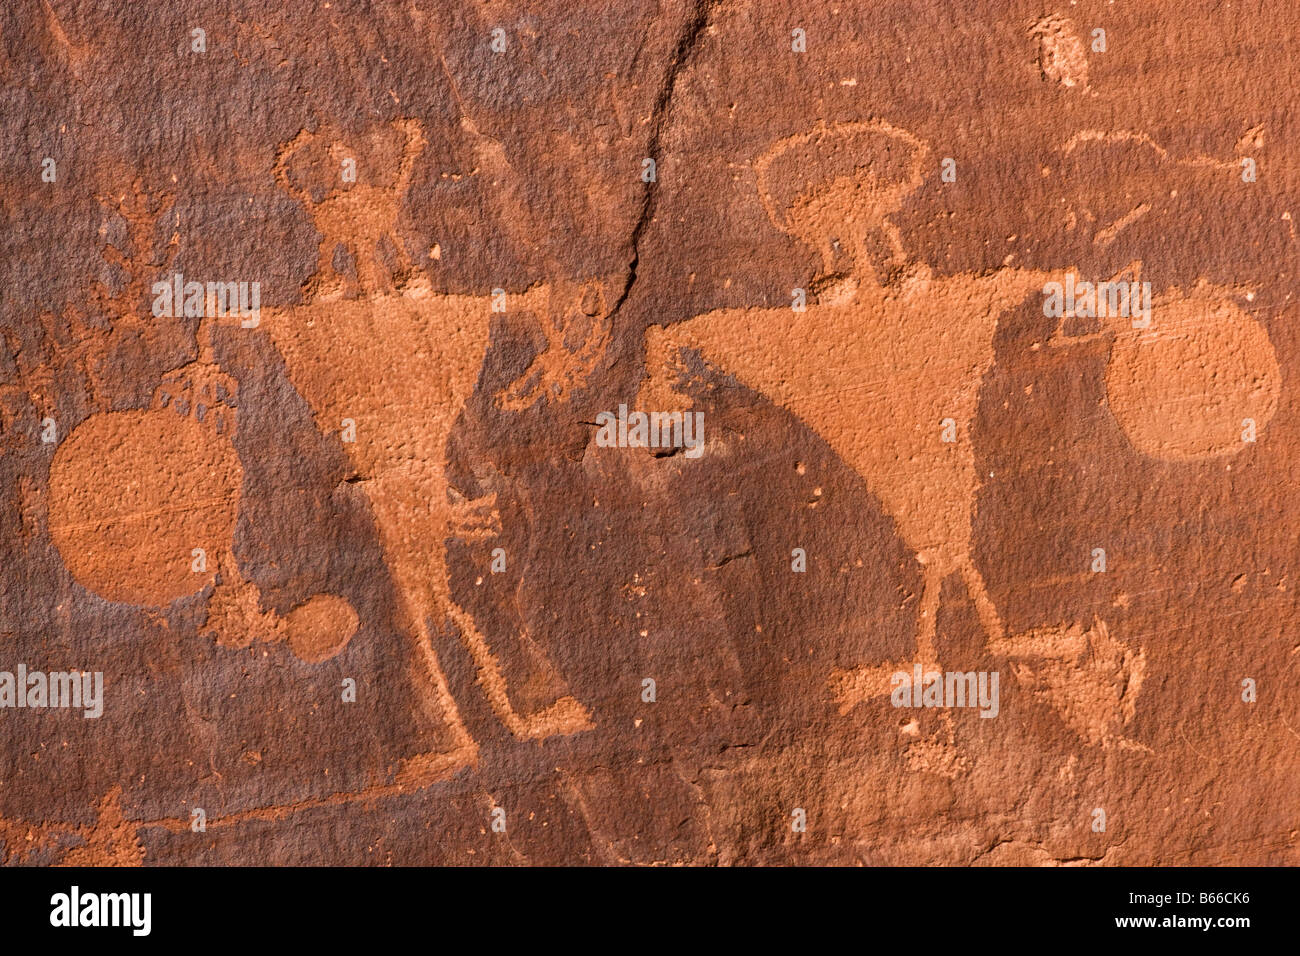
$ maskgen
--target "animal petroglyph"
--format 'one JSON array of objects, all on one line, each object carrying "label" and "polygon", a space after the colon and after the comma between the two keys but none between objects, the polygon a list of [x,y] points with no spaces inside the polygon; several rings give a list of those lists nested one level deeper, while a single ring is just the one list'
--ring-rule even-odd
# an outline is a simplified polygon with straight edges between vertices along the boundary
[{"label": "animal petroglyph", "polygon": [[[1164,166],[1174,170],[1220,172],[1235,176],[1240,172],[1239,161],[1226,161],[1203,155],[1176,158],[1146,133],[1136,130],[1105,130],[1087,129],[1071,135],[1059,149],[1063,157],[1073,157],[1085,168],[1095,168],[1107,160],[1115,161],[1116,157],[1104,155],[1106,150],[1127,148],[1134,151],[1123,159],[1123,174],[1132,182],[1132,188],[1109,190],[1100,195],[1093,189],[1079,208],[1072,205],[1067,209],[1067,232],[1077,228],[1081,219],[1092,224],[1099,219],[1092,206],[1100,199],[1112,202],[1122,197],[1131,203],[1135,197],[1139,199],[1117,216],[1112,212],[1106,216],[1112,221],[1094,231],[1093,244],[1103,249],[1109,246],[1125,231],[1151,213],[1155,204],[1170,196],[1163,181],[1150,176],[1151,172]],[[1238,142],[1238,149],[1258,141],[1261,134],[1256,127]]]},{"label": "animal petroglyph", "polygon": [[[362,480],[402,602],[404,622],[422,666],[427,709],[448,723],[459,743],[457,760],[472,761],[476,748],[462,722],[433,647],[430,623],[451,619],[478,668],[478,682],[498,717],[515,736],[532,740],[591,729],[588,711],[569,695],[538,712],[522,715],[514,706],[499,662],[474,621],[452,598],[445,543],[449,536],[476,542],[500,533],[494,493],[470,501],[451,488],[445,469],[446,445],[453,426],[473,390],[488,346],[493,297],[436,294],[422,277],[402,284],[399,291],[346,300],[339,289],[310,284],[305,302],[299,306],[264,311],[264,324],[286,364],[291,381],[312,408],[323,431],[336,432],[345,418],[355,422],[356,438],[343,444]],[[507,295],[508,311],[542,316],[552,344],[503,404],[523,409],[545,395],[561,396],[578,383],[580,369],[591,365],[597,346],[583,346],[576,355],[564,345],[568,319],[576,315],[598,326],[606,308],[600,284],[578,287],[563,283]],[[338,216],[331,207],[317,229],[351,248],[373,241],[372,221]],[[389,278],[372,282],[375,289],[391,288]],[[399,183],[409,176],[407,150]],[[322,206],[307,207],[314,218]]]},{"label": "animal petroglyph", "polygon": [[[39,316],[43,348],[24,352],[9,330],[0,330],[0,343],[17,361],[17,380],[0,386],[0,411],[7,412],[28,402],[49,412],[53,408],[56,388],[62,374],[70,370],[83,382],[92,406],[103,409],[114,403],[114,387],[120,387],[118,367],[107,359],[126,352],[132,343],[146,341],[163,352],[183,335],[178,324],[167,331],[147,327],[136,311],[146,298],[154,271],[171,265],[179,240],[175,234],[159,249],[152,239],[158,224],[172,211],[172,195],[146,192],[140,176],[116,169],[121,187],[113,194],[96,193],[102,216],[99,228],[103,269],[91,284],[85,305],[69,305],[59,313],[42,312]],[[114,273],[123,278],[120,288],[111,290],[106,280]]]},{"label": "animal petroglyph", "polygon": [[[878,496],[923,569],[915,661],[833,674],[833,691],[844,713],[860,702],[889,692],[891,674],[921,664],[924,671],[940,670],[933,641],[942,583],[951,573],[959,574],[974,604],[991,649],[1014,650],[972,554],[971,516],[979,486],[971,434],[982,378],[994,362],[993,339],[999,316],[1042,288],[1052,273],[1006,267],[990,274],[935,277],[924,264],[909,264],[899,233],[887,218],[919,184],[929,149],[914,136],[884,123],[824,127],[783,141],[756,162],[760,192],[774,224],[822,252],[823,272],[813,287],[827,292],[801,314],[790,309],[722,309],[646,332],[647,374],[639,400],[641,407],[668,408],[691,399],[674,391],[679,353],[689,349],[791,412],[814,429]],[[940,426],[946,418],[955,423],[954,441],[942,442]]]}]

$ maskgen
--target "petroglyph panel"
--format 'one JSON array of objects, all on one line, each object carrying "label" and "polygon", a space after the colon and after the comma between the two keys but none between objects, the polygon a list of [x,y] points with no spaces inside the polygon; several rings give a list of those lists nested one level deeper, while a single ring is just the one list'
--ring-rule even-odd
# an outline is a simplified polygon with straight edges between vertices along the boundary
[{"label": "petroglyph panel", "polygon": [[1297,544],[1297,148],[1290,57],[1300,20],[1282,0],[1239,11],[1215,3],[964,8],[924,1],[792,9],[767,3],[241,5],[237,16],[21,0],[0,11],[0,211],[0,861],[16,864],[1297,864]]}]

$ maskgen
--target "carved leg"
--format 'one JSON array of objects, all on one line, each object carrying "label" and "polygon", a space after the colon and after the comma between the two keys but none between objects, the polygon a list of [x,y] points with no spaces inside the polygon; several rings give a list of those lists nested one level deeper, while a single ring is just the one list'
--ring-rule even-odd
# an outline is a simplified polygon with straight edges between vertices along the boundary
[{"label": "carved leg", "polygon": [[565,696],[543,710],[526,716],[518,714],[509,699],[507,683],[496,658],[483,635],[479,632],[472,617],[453,603],[448,603],[448,612],[458,628],[479,672],[478,681],[498,717],[514,736],[523,739],[543,739],[548,736],[570,734],[591,729],[594,725],[586,708],[571,696]]},{"label": "carved leg", "polygon": [[996,607],[989,595],[982,576],[971,560],[967,559],[960,567],[960,572],[968,593],[975,605],[979,619],[985,633],[988,647],[993,650],[1005,642],[1005,632]]},{"label": "carved leg", "polygon": [[940,669],[934,647],[936,623],[944,571],[936,564],[926,564],[923,574],[923,590],[918,615],[918,626],[916,655],[912,661],[889,663],[848,671],[842,670],[834,672],[831,679],[832,693],[839,706],[840,715],[848,714],[856,705],[892,693],[894,674],[905,673],[910,686],[915,665],[921,664],[923,673]]},{"label": "carved leg", "polygon": [[[567,695],[545,709],[529,715],[520,715],[510,701],[507,682],[498,661],[487,640],[478,629],[471,615],[462,610],[450,597],[443,570],[441,582],[435,580],[435,589],[440,590],[449,615],[455,623],[479,671],[478,681],[498,717],[516,737],[523,739],[541,739],[551,735],[575,733],[593,728],[589,712],[574,698]],[[499,515],[495,506],[496,494],[491,494],[475,499],[467,499],[452,487],[447,490],[453,507],[448,533],[466,541],[479,542],[496,537],[501,531]]]}]

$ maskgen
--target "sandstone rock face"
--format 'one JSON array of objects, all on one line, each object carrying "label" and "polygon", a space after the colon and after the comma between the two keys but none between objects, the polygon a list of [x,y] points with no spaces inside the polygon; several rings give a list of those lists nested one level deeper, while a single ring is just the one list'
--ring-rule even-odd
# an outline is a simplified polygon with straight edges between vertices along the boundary
[{"label": "sandstone rock face", "polygon": [[86,4],[16,0],[0,10],[0,247],[0,859],[9,864],[1297,864],[1300,521],[1293,460],[1300,446],[1297,128],[1290,58],[1300,27],[1293,4],[985,4],[593,3]]}]

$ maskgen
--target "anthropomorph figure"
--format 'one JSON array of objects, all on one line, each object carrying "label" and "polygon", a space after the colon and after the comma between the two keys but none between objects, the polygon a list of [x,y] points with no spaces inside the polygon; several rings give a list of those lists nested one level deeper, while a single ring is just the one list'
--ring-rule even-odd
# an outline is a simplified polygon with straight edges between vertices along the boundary
[{"label": "anthropomorph figure", "polygon": [[820,435],[881,501],[923,569],[915,659],[834,674],[831,687],[843,713],[864,700],[890,693],[894,674],[939,670],[934,640],[942,583],[951,574],[959,575],[975,607],[992,652],[1015,653],[972,553],[972,517],[979,485],[971,433],[982,379],[994,362],[994,334],[1000,316],[1043,287],[1052,272],[1004,267],[985,275],[934,276],[926,264],[910,261],[892,217],[921,183],[931,155],[926,145],[907,132],[882,122],[822,126],[780,142],[756,162],[760,195],[774,225],[820,251],[823,273],[813,282],[808,307],[721,309],[666,327],[651,327],[646,334],[647,370],[638,403],[641,408],[669,409],[691,400],[674,390],[681,376],[680,353],[689,349],[797,416]]}]

